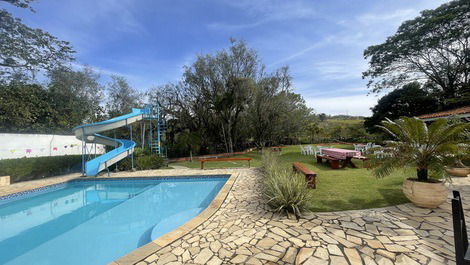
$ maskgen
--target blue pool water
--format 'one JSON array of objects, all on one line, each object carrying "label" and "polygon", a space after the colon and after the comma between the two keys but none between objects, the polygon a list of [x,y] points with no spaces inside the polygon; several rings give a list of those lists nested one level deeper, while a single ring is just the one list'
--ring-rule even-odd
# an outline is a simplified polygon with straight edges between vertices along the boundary
[{"label": "blue pool water", "polygon": [[72,181],[50,191],[17,200],[0,203],[0,264],[14,265],[19,264],[51,265],[56,264],[83,265],[106,264],[123,256],[131,251],[176,228],[197,215],[207,207],[227,180],[228,176],[218,176],[199,178],[187,178],[104,180],[88,180]]}]

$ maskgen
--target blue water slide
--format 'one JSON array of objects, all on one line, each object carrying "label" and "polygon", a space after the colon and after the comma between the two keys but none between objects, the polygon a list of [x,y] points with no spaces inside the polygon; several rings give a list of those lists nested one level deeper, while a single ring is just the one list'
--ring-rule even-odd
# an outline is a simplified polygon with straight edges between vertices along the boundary
[{"label": "blue water slide", "polygon": [[107,168],[132,154],[136,143],[130,140],[122,139],[116,139],[100,135],[99,133],[130,125],[135,122],[139,121],[152,114],[152,107],[145,107],[147,108],[139,109],[133,108],[131,113],[116,117],[105,121],[78,126],[73,129],[76,138],[87,143],[93,143],[116,147],[114,149],[93,159],[86,162],[85,165],[85,172],[86,176],[96,176],[101,171]]}]

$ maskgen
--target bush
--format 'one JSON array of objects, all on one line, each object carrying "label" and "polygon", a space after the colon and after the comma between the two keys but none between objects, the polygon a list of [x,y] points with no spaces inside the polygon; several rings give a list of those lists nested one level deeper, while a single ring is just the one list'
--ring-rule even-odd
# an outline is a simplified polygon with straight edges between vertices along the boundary
[{"label": "bush", "polygon": [[26,158],[12,159],[0,160],[0,175],[10,175],[12,183],[48,177],[67,173],[80,171],[81,161],[81,155],[71,155],[69,156],[62,156],[42,157]]},{"label": "bush", "polygon": [[[138,170],[142,170],[159,169],[165,165],[165,160],[164,158],[151,153],[145,149],[139,148],[135,148],[134,155],[134,168]],[[130,157],[129,157],[119,162],[118,161],[118,166],[119,170],[132,170],[132,161]]]},{"label": "bush", "polygon": [[289,170],[281,168],[277,155],[270,152],[263,152],[262,165],[261,169],[264,176],[264,189],[263,194],[268,201],[268,205],[276,211],[281,212],[292,213],[299,217],[301,213],[308,210],[308,204],[311,197],[309,188],[307,186],[304,176],[293,172]]}]

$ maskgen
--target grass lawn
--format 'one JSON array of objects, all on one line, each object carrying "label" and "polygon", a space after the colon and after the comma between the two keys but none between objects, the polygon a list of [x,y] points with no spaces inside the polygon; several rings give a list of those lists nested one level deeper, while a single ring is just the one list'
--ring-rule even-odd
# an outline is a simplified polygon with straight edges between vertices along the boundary
[{"label": "grass lawn", "polygon": [[[382,207],[409,202],[402,193],[401,186],[407,174],[402,172],[398,172],[388,177],[382,179],[378,179],[373,176],[372,171],[364,168],[361,161],[354,161],[358,168],[350,168],[333,170],[326,165],[322,165],[317,164],[313,156],[307,156],[301,155],[299,146],[290,146],[283,148],[281,155],[281,162],[288,168],[292,167],[292,162],[300,162],[317,173],[317,189],[311,190],[313,197],[310,206],[312,210],[317,212],[324,211],[337,211],[359,209]],[[205,168],[216,168],[247,167],[247,161],[239,162],[211,162],[205,163]],[[250,157],[254,159],[250,163],[254,168],[260,166],[261,152],[252,152],[245,155],[239,155],[234,157]],[[170,164],[169,166],[176,165],[192,168],[200,168],[200,162],[196,161],[192,162],[178,162]],[[346,145],[335,145],[335,147],[351,149],[353,147]],[[414,174],[410,171],[408,176]]]}]

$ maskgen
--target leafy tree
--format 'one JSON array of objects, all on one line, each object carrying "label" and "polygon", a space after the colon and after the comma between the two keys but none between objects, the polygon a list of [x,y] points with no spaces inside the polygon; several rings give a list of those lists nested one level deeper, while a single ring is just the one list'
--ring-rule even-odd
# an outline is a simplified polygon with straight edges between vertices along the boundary
[{"label": "leafy tree", "polygon": [[403,116],[411,117],[434,112],[438,106],[438,100],[433,96],[432,91],[428,91],[425,87],[424,90],[418,82],[414,82],[403,86],[401,89],[397,89],[384,96],[378,101],[377,105],[372,108],[372,117],[366,118],[364,124],[369,132],[377,132],[379,131],[376,125],[379,125],[386,118],[393,120]]},{"label": "leafy tree", "polygon": [[246,106],[253,86],[253,82],[259,73],[259,65],[257,55],[255,51],[248,48],[244,42],[238,42],[231,40],[232,44],[228,50],[223,50],[218,52],[214,55],[199,56],[197,60],[189,67],[187,67],[183,76],[183,82],[187,88],[197,93],[200,101],[198,102],[205,102],[201,109],[216,117],[219,122],[218,129],[225,144],[227,152],[233,152],[233,147],[237,138],[238,128],[238,119],[242,111]]},{"label": "leafy tree", "polygon": [[10,83],[12,84],[0,86],[0,131],[6,133],[39,132],[45,133],[54,131],[57,128],[55,122],[58,116],[56,111],[51,103],[51,96],[49,92],[39,85],[30,85],[22,83]]},{"label": "leafy tree", "polygon": [[55,95],[55,110],[68,117],[68,125],[63,126],[73,127],[86,122],[95,122],[101,120],[103,117],[103,109],[101,105],[103,98],[104,87],[99,82],[100,75],[93,71],[93,69],[89,67],[84,67],[82,70],[74,71],[64,68],[58,68],[48,72],[49,82],[49,91]]},{"label": "leafy tree", "polygon": [[[69,42],[63,41],[40,29],[33,29],[22,23],[20,19],[14,17],[4,9],[0,9],[0,80],[4,81],[13,79],[11,77],[19,74],[25,76],[29,73],[33,78],[38,70],[51,70],[57,67],[73,60],[73,50]],[[23,8],[29,7],[30,0],[0,0],[14,5]]]},{"label": "leafy tree", "polygon": [[200,55],[194,63],[187,67],[180,82],[176,84],[169,84],[150,90],[149,95],[150,101],[159,101],[169,118],[167,139],[172,146],[186,145],[187,139],[184,134],[190,133],[198,137],[191,137],[192,148],[199,148],[199,154],[223,151],[230,152],[241,149],[252,144],[262,146],[284,142],[289,139],[296,139],[308,122],[304,122],[311,112],[300,95],[291,92],[290,76],[287,68],[282,68],[273,73],[267,73],[258,58],[256,51],[248,48],[244,42],[231,40],[231,46],[214,54]]},{"label": "leafy tree", "polygon": [[310,141],[310,143],[314,143],[318,137],[318,135],[322,132],[322,128],[316,122],[312,122],[307,125],[307,130],[309,135]]},{"label": "leafy tree", "polygon": [[17,7],[24,8],[31,8],[29,4],[35,0],[0,0],[9,3]]},{"label": "leafy tree", "polygon": [[107,96],[108,100],[106,104],[107,111],[108,117],[113,117],[125,114],[131,112],[132,108],[138,107],[142,105],[141,99],[142,95],[136,90],[130,86],[128,82],[124,77],[120,76],[113,75],[111,77],[112,81],[108,83],[107,88],[108,95]]},{"label": "leafy tree", "polygon": [[364,57],[369,60],[369,69],[363,73],[363,77],[369,79],[369,85],[374,93],[387,88],[397,88],[412,81],[431,82],[435,84],[441,92],[441,96],[445,99],[455,99],[461,97],[469,83],[470,73],[470,62],[469,58],[470,50],[470,19],[470,2],[466,0],[453,0],[433,10],[425,10],[416,18],[403,23],[395,34],[387,39],[384,43],[368,47],[364,53]]}]

